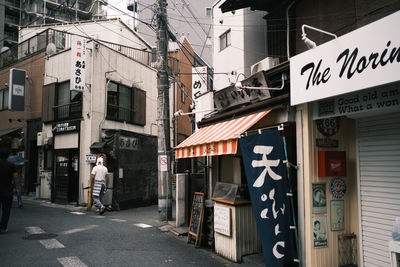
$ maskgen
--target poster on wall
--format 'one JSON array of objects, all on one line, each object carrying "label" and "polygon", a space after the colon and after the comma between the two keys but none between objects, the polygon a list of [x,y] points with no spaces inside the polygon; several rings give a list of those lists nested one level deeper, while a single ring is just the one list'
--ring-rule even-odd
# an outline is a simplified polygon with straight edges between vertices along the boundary
[{"label": "poster on wall", "polygon": [[313,244],[314,248],[328,247],[327,238],[327,217],[325,216],[313,216],[312,218],[313,232]]},{"label": "poster on wall", "polygon": [[331,200],[330,205],[330,217],[331,231],[343,231],[344,229],[344,200]]},{"label": "poster on wall", "polygon": [[326,213],[327,208],[326,207],[326,184],[324,183],[315,183],[313,184],[312,185],[312,213],[315,214]]}]

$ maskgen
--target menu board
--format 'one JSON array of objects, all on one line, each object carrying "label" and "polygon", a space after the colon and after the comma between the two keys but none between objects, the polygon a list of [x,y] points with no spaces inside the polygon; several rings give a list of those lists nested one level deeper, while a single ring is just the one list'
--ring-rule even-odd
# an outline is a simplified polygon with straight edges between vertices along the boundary
[{"label": "menu board", "polygon": [[214,205],[214,231],[227,236],[231,236],[231,208],[218,205]]},{"label": "menu board", "polygon": [[192,206],[191,217],[189,226],[188,241],[190,240],[191,235],[195,236],[196,238],[196,246],[198,242],[198,239],[201,228],[203,214],[204,204],[204,193],[195,192],[195,194],[193,198],[193,202]]}]

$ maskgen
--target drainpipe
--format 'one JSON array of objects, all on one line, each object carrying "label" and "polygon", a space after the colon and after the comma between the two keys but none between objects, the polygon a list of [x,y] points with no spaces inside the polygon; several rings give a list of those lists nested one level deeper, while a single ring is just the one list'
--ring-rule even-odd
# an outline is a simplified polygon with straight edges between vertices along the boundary
[{"label": "drainpipe", "polygon": [[298,165],[297,174],[297,199],[298,205],[297,203],[298,213],[297,217],[298,219],[298,229],[299,255],[301,266],[305,266],[306,261],[305,256],[306,258],[305,249],[305,214],[304,191],[304,177],[303,144],[303,120],[302,116],[303,110],[298,108],[296,111],[296,135],[297,167]]},{"label": "drainpipe", "polygon": [[297,0],[293,0],[295,1],[291,2],[289,6],[287,7],[286,12],[287,29],[286,33],[288,35],[286,36],[287,38],[287,58],[289,61],[290,57],[290,48],[289,50],[290,44],[289,39],[290,33],[290,29],[289,12],[290,8],[294,5]]}]

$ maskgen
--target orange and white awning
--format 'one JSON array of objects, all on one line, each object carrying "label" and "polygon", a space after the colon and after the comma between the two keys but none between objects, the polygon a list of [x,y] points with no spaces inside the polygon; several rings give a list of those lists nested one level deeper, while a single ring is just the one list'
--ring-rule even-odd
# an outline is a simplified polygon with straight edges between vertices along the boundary
[{"label": "orange and white awning", "polygon": [[195,157],[231,154],[236,154],[237,150],[238,137],[256,123],[267,114],[271,111],[269,110],[265,111],[230,120],[207,126],[200,129],[176,147],[175,155],[176,159]]}]

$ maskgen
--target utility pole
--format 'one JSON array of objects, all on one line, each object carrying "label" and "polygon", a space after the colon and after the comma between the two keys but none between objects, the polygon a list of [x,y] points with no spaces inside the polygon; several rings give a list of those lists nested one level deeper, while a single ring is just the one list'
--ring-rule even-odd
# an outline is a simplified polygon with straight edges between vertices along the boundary
[{"label": "utility pole", "polygon": [[158,69],[157,74],[157,80],[158,96],[157,100],[158,126],[158,206],[160,217],[160,221],[167,221],[172,219],[172,204],[170,176],[171,155],[170,150],[170,122],[169,99],[168,59],[168,44],[167,23],[166,0],[158,0],[157,29],[157,60],[156,64]]}]

